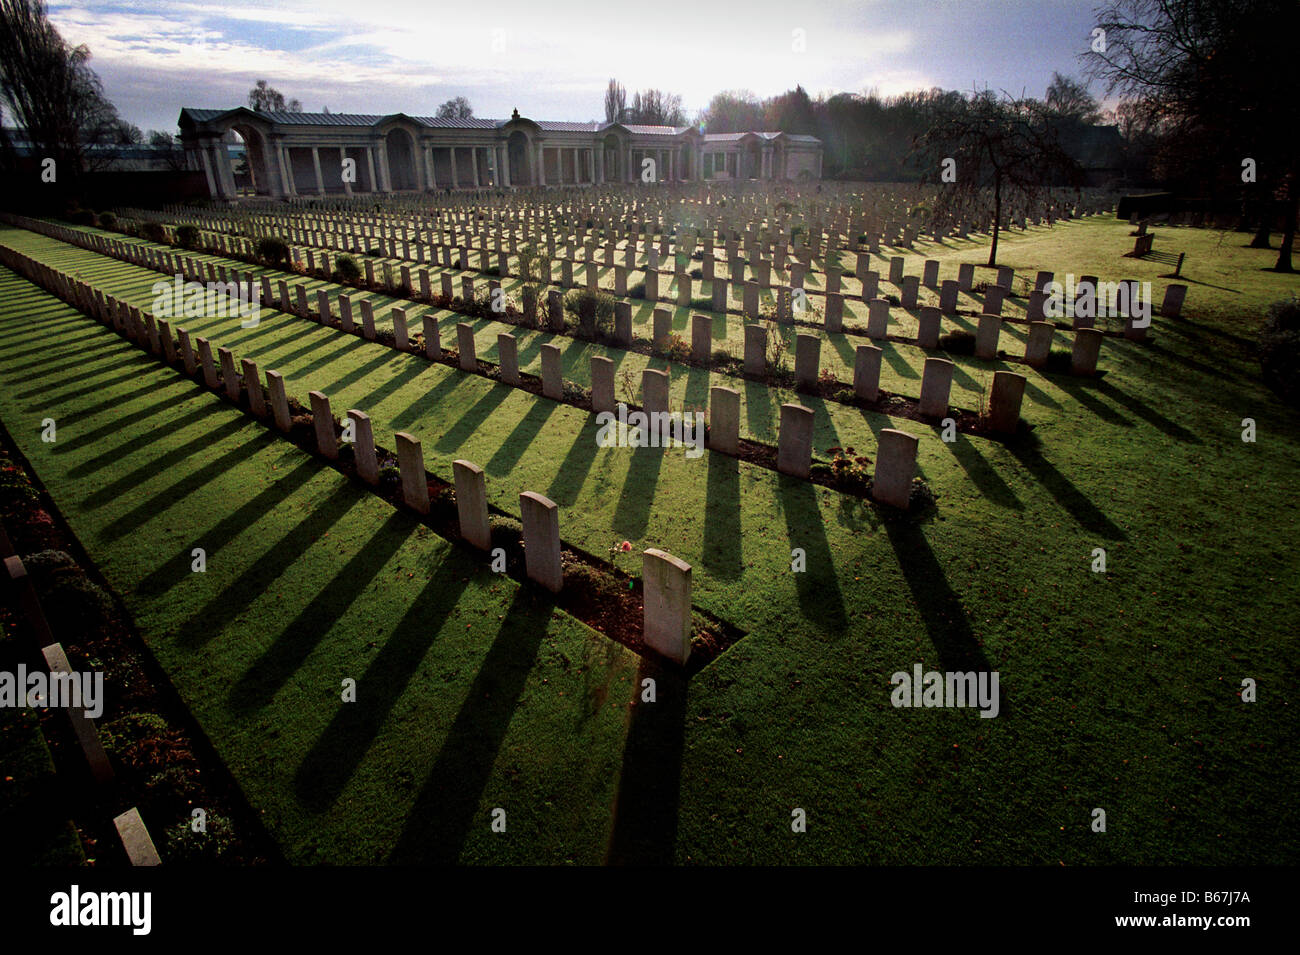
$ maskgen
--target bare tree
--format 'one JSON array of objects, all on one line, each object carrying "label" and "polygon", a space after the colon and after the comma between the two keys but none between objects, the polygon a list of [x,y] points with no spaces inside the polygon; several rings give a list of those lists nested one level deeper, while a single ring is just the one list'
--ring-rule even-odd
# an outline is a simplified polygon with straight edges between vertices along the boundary
[{"label": "bare tree", "polygon": [[[1206,186],[1243,193],[1247,204],[1260,210],[1264,245],[1274,214],[1283,212],[1283,240],[1274,270],[1292,272],[1292,249],[1300,207],[1300,152],[1295,145],[1295,130],[1300,127],[1300,102],[1280,72],[1294,57],[1295,36],[1300,35],[1300,4],[1285,0],[1115,0],[1097,12],[1101,37],[1084,56],[1088,72],[1107,81],[1109,91],[1144,100],[1166,130],[1167,158],[1196,173]],[[1243,172],[1248,167],[1254,171],[1254,181]]]},{"label": "bare tree", "polygon": [[301,102],[295,98],[286,101],[282,93],[270,86],[265,79],[259,79],[249,92],[248,99],[248,104],[251,109],[261,112],[302,112]]},{"label": "bare tree", "polygon": [[1053,116],[1088,125],[1098,123],[1102,115],[1098,102],[1088,90],[1087,85],[1071,77],[1054,72],[1052,80],[1047,89],[1044,104],[1047,111]]},{"label": "bare tree", "polygon": [[968,97],[954,94],[932,101],[928,130],[913,140],[913,160],[922,171],[922,182],[938,185],[935,214],[986,213],[991,192],[993,228],[988,266],[995,266],[1004,205],[1010,200],[1024,204],[1044,198],[1053,185],[1081,185],[1081,169],[1056,140],[1055,131],[1041,104],[1029,99],[1017,100],[985,90]]},{"label": "bare tree", "polygon": [[88,148],[100,143],[120,142],[131,135],[129,124],[123,124],[112,105],[105,99],[98,76],[89,68],[90,52],[84,45],[71,47],[49,21],[42,0],[0,0],[0,91],[39,156],[56,160],[60,184],[75,187],[85,164]]},{"label": "bare tree", "polygon": [[626,102],[626,90],[616,79],[610,78],[605,95],[604,105],[605,121],[611,123],[622,122],[627,109]]},{"label": "bare tree", "polygon": [[627,113],[627,122],[648,125],[681,126],[687,124],[680,95],[666,93],[657,89],[652,88],[634,94],[633,103]]},{"label": "bare tree", "polygon": [[472,106],[466,98],[461,95],[445,102],[438,107],[436,118],[443,119],[462,120],[472,118],[473,114]]}]

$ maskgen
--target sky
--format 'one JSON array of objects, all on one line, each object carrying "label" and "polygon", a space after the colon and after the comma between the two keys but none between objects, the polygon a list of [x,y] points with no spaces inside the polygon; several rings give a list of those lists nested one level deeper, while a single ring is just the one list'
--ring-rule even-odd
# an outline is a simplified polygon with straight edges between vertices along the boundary
[{"label": "sky", "polygon": [[630,91],[652,87],[679,94],[691,118],[721,90],[748,90],[762,98],[802,85],[812,96],[845,92],[891,95],[911,90],[992,88],[1041,98],[1055,70],[1082,78],[1080,56],[1089,46],[1097,3],[1092,0],[810,0],[615,0],[597,3],[562,0],[499,0],[483,3],[395,0],[47,0],[50,19],[69,42],[87,45],[107,95],[124,119],[142,128],[174,132],[181,107],[228,108],[246,104],[248,91],[261,78],[309,111],[431,115],[444,100],[464,95],[479,118],[508,119],[513,109],[536,120],[602,120],[605,85],[614,76]]}]

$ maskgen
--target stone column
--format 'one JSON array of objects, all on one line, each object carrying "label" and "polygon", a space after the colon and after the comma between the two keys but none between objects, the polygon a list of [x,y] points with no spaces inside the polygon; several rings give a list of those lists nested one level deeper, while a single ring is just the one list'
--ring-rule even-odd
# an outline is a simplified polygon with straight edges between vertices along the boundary
[{"label": "stone column", "polygon": [[367,165],[368,173],[368,182],[369,188],[372,193],[381,192],[380,186],[376,178],[374,155],[374,146],[366,146]]},{"label": "stone column", "polygon": [[292,165],[289,158],[288,147],[283,145],[277,145],[275,148],[278,156],[284,191],[287,196],[297,196],[296,187],[292,173]]},{"label": "stone column", "polygon": [[470,148],[471,163],[473,176],[473,186],[478,189],[481,185],[479,170],[479,147],[471,147]]},{"label": "stone column", "polygon": [[432,146],[426,144],[423,148],[424,159],[426,172],[426,180],[428,184],[428,189],[432,190],[437,188],[436,178],[432,152]]},{"label": "stone column", "polygon": [[198,151],[211,197],[216,198],[220,197],[214,171],[214,167],[209,147],[205,145],[201,145]]},{"label": "stone column", "polygon": [[451,188],[455,189],[459,188],[458,173],[456,161],[456,147],[452,146],[448,148],[450,160],[451,178]]},{"label": "stone column", "polygon": [[314,171],[316,179],[316,190],[317,194],[323,196],[325,191],[318,147],[312,147],[312,155]]}]

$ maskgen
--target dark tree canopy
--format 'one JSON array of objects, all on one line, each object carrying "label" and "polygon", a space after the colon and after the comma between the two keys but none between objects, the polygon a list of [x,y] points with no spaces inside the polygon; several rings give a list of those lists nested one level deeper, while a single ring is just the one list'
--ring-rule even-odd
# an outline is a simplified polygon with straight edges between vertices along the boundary
[{"label": "dark tree canopy", "polygon": [[286,100],[282,93],[270,86],[265,79],[259,79],[249,92],[248,99],[248,104],[251,109],[261,112],[301,112],[303,107],[297,99]]},{"label": "dark tree canopy", "polygon": [[607,87],[604,104],[605,121],[610,123],[623,122],[627,110],[626,99],[626,89],[615,79],[611,77]]},{"label": "dark tree canopy", "polygon": [[472,118],[473,114],[472,106],[464,96],[458,96],[441,104],[436,113],[436,118],[441,119],[463,120]]},{"label": "dark tree canopy", "polygon": [[1004,204],[1009,200],[1025,203],[1045,196],[1053,185],[1081,185],[1081,170],[1059,143],[1056,126],[1041,103],[1028,99],[1014,99],[985,90],[968,97],[944,97],[931,102],[926,131],[915,139],[913,158],[922,172],[922,181],[939,186],[933,212],[938,215],[986,212],[991,192],[993,230],[988,265],[995,266]]},{"label": "dark tree canopy", "polygon": [[[1296,131],[1300,126],[1300,101],[1284,78],[1300,28],[1300,4],[1293,0],[1115,0],[1099,10],[1097,22],[1103,34],[1084,57],[1088,71],[1135,105],[1128,118],[1160,131],[1160,153],[1171,174],[1212,193],[1232,191],[1262,211],[1265,237],[1275,209],[1282,209],[1284,241],[1275,268],[1291,272],[1291,250],[1300,198],[1300,158]],[[1243,179],[1243,163],[1254,160],[1257,182]]]},{"label": "dark tree canopy", "polygon": [[49,21],[42,0],[0,0],[0,92],[40,157],[55,159],[59,185],[74,190],[84,169],[107,161],[115,155],[112,145],[140,142],[140,130],[122,121],[111,103],[105,98],[99,78],[89,66],[90,54],[86,46],[70,46]]}]

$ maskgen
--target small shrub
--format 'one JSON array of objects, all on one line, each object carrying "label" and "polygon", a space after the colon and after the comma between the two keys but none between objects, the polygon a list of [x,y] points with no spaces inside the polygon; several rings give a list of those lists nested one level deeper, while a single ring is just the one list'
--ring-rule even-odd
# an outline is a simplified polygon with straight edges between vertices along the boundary
[{"label": "small shrub", "polygon": [[1263,381],[1283,400],[1291,404],[1300,404],[1300,300],[1293,295],[1289,300],[1281,300],[1270,305],[1259,338],[1258,351]]},{"label": "small shrub", "polygon": [[200,237],[200,233],[198,228],[192,225],[187,224],[179,226],[176,230],[176,240],[179,245],[186,249],[194,249],[199,245]]},{"label": "small shrub", "polygon": [[966,331],[956,330],[940,336],[938,342],[939,348],[951,354],[974,355],[976,340],[975,335]]},{"label": "small shrub", "polygon": [[277,237],[266,237],[259,240],[256,247],[256,252],[259,258],[269,264],[278,266],[289,262],[290,252],[288,245],[284,240]]},{"label": "small shrub", "polygon": [[104,212],[99,215],[98,220],[99,227],[104,230],[113,231],[117,229],[117,218],[113,212]]},{"label": "small shrub", "polygon": [[594,337],[598,329],[612,335],[615,306],[615,298],[607,292],[596,292],[586,289],[573,289],[564,297],[564,310],[576,317],[580,333],[587,337]]},{"label": "small shrub", "polygon": [[163,855],[169,863],[191,864],[198,863],[219,863],[237,852],[238,842],[231,822],[219,813],[207,812],[204,832],[194,832],[190,818],[165,829]]},{"label": "small shrub", "polygon": [[629,288],[628,295],[629,299],[645,299],[646,295],[646,286],[644,281],[639,281]]},{"label": "small shrub", "polygon": [[91,226],[95,225],[96,217],[93,211],[81,209],[77,209],[69,212],[67,216],[67,220],[75,225]]},{"label": "small shrub", "polygon": [[1070,351],[1059,349],[1054,349],[1048,354],[1045,364],[1045,370],[1051,372],[1064,374],[1070,372],[1072,363],[1072,355]]},{"label": "small shrub", "polygon": [[360,280],[362,273],[361,269],[355,259],[348,255],[341,255],[335,261],[335,271],[340,282],[352,284]]},{"label": "small shrub", "polygon": [[678,362],[687,362],[691,357],[691,346],[681,335],[671,334],[666,337],[658,339],[652,344],[652,352],[657,356]]},{"label": "small shrub", "polygon": [[144,222],[140,228],[140,233],[142,237],[151,242],[158,244],[166,244],[168,240],[166,229],[161,223],[153,222]]}]

